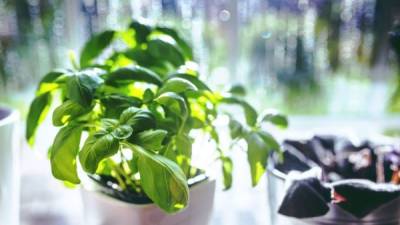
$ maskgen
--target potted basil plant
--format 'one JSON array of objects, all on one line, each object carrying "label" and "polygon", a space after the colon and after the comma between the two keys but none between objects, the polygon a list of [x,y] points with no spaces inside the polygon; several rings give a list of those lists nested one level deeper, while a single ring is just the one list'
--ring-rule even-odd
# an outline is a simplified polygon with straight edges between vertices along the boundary
[{"label": "potted basil plant", "polygon": [[267,113],[259,116],[255,109],[241,97],[244,91],[239,85],[225,93],[213,91],[200,78],[193,59],[192,47],[173,28],[133,21],[127,29],[117,31],[108,30],[93,36],[84,46],[80,54],[79,63],[71,56],[73,68],[53,71],[47,74],[39,83],[35,98],[32,102],[28,116],[26,139],[33,145],[36,130],[42,120],[46,115],[53,99],[58,105],[52,113],[52,124],[60,128],[49,151],[52,175],[56,178],[70,184],[83,184],[83,195],[87,224],[207,224],[212,210],[215,185],[215,181],[207,176],[203,168],[195,168],[191,163],[194,132],[202,132],[210,137],[210,141],[215,144],[215,153],[222,166],[223,182],[227,190],[232,184],[232,173],[233,164],[229,154],[229,149],[224,149],[220,143],[220,131],[215,125],[215,120],[225,113],[220,105],[237,105],[243,109],[243,123],[234,115],[230,115],[229,127],[232,139],[232,146],[240,140],[247,141],[247,152],[252,184],[256,185],[265,171],[268,153],[273,150],[278,151],[280,147],[274,137],[261,128],[261,123],[266,122],[281,126],[287,126],[287,119],[279,113]]}]

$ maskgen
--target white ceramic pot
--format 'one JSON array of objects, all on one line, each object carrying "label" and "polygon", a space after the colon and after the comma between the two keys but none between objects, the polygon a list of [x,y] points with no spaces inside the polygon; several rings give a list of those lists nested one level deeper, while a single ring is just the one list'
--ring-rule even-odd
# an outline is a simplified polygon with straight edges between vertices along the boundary
[{"label": "white ceramic pot", "polygon": [[16,137],[17,123],[19,115],[18,112],[2,106],[0,106],[0,225],[19,225],[19,157],[17,146],[16,147],[17,142]]},{"label": "white ceramic pot", "polygon": [[188,207],[177,214],[171,215],[165,213],[154,204],[148,204],[140,205],[123,202],[95,191],[92,191],[82,188],[82,196],[84,208],[85,220],[85,225],[208,225],[213,210],[215,187],[215,180],[206,180],[195,185],[190,188],[190,198]]}]

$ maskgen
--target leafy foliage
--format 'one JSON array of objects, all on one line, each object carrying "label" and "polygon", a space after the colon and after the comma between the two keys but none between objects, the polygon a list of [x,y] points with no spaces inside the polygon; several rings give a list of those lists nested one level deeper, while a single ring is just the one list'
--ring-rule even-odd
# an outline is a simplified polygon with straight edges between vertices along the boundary
[{"label": "leafy foliage", "polygon": [[[189,195],[187,180],[194,175],[191,163],[192,155],[193,131],[204,131],[216,145],[216,153],[220,161],[225,189],[229,189],[233,181],[232,172],[235,165],[230,157],[231,150],[242,139],[247,145],[247,152],[253,186],[257,184],[265,171],[269,151],[279,151],[280,146],[273,136],[261,128],[262,123],[267,122],[280,127],[286,127],[288,123],[286,117],[277,113],[269,113],[259,116],[256,110],[244,99],[245,91],[242,86],[235,86],[226,93],[213,91],[199,79],[198,71],[193,69],[193,57],[191,47],[173,28],[155,26],[134,20],[126,30],[118,31],[105,31],[92,37],[85,45],[80,56],[80,68],[50,72],[42,79],[37,90],[36,97],[32,102],[28,117],[26,138],[32,144],[36,130],[46,115],[54,96],[58,96],[61,103],[54,109],[52,118],[53,126],[61,127],[51,148],[50,155],[52,173],[57,179],[76,184],[81,183],[77,170],[78,163],[88,174],[110,175],[114,177],[122,190],[134,190],[146,195],[156,204],[167,212],[174,213],[186,207],[188,203]],[[230,118],[229,126],[232,142],[231,148],[224,149],[220,142],[220,134],[214,122],[223,114],[225,105],[239,106],[243,111],[244,118],[239,118],[232,113],[228,113]],[[118,42],[118,48],[113,48],[115,42]]]}]

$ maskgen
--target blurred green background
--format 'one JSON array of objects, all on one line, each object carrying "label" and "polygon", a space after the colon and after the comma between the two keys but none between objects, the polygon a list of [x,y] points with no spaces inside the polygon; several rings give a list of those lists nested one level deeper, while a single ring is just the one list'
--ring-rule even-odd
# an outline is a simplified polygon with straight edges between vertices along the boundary
[{"label": "blurred green background", "polygon": [[143,17],[177,26],[194,45],[196,57],[201,66],[202,76],[217,88],[224,89],[229,85],[240,83],[249,87],[249,99],[260,108],[275,107],[290,115],[316,115],[370,117],[387,117],[400,110],[396,105],[396,100],[391,101],[398,83],[399,70],[388,40],[388,34],[396,20],[400,18],[400,1],[396,0],[131,0],[0,0],[0,102],[11,104],[25,110],[33,95],[34,86],[43,74],[52,68],[69,66],[68,51],[78,51],[86,39],[93,33],[106,28],[117,29],[127,25],[131,18]]}]

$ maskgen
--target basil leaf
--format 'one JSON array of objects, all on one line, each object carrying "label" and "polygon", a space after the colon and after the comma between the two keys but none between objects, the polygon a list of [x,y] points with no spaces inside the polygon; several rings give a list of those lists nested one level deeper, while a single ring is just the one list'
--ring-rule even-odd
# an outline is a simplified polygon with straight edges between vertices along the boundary
[{"label": "basil leaf", "polygon": [[78,116],[85,114],[89,112],[91,108],[89,107],[84,107],[79,104],[69,100],[67,100],[61,105],[56,108],[53,113],[52,121],[54,126],[62,126],[71,120]]},{"label": "basil leaf", "polygon": [[239,105],[243,108],[245,115],[247,124],[250,126],[254,126],[256,124],[258,115],[257,112],[250,104],[243,100],[232,96],[228,96],[221,99],[222,104],[223,103],[230,104],[234,104]]},{"label": "basil leaf", "polygon": [[288,120],[286,116],[282,114],[275,112],[266,112],[262,117],[261,121],[264,122],[269,122],[281,128],[287,128],[288,126]]},{"label": "basil leaf", "polygon": [[98,167],[96,171],[98,175],[99,174],[108,176],[112,176],[112,174],[114,170],[113,165],[115,164],[112,160],[111,158],[107,158],[109,159],[105,159],[100,162]]},{"label": "basil leaf", "polygon": [[203,82],[197,77],[189,74],[181,73],[174,73],[167,76],[170,78],[176,78],[174,77],[181,78],[187,80],[193,84],[194,85],[195,85],[198,90],[202,90],[211,91],[211,89]]},{"label": "basil leaf", "polygon": [[80,140],[82,131],[82,127],[78,124],[69,124],[60,130],[56,136],[53,144],[51,148],[50,159],[51,163],[51,167],[52,173],[54,177],[60,180],[67,181],[74,184],[79,184],[80,182],[77,173],[76,157],[78,153],[79,149]]},{"label": "basil leaf", "polygon": [[192,152],[192,139],[186,134],[180,134],[175,137],[176,149],[177,147],[177,153],[182,155],[188,158],[191,158]]},{"label": "basil leaf", "polygon": [[118,120],[109,118],[104,118],[106,119],[101,119],[101,126],[103,130],[99,131],[102,132],[109,133],[115,138],[119,140],[123,140],[126,139],[132,135],[133,131],[132,127],[128,125],[122,124],[120,124]]},{"label": "basil leaf", "polygon": [[103,118],[105,119],[101,119],[101,124],[102,128],[104,128],[107,132],[111,132],[119,125],[119,121],[115,119],[107,118]]},{"label": "basil leaf", "polygon": [[269,151],[276,151],[280,150],[280,146],[279,144],[271,134],[265,131],[259,131],[257,132],[264,141]]},{"label": "basil leaf", "polygon": [[57,88],[58,88],[58,84],[55,84],[55,80],[66,73],[68,71],[64,71],[60,70],[61,71],[53,71],[46,74],[41,80],[38,86],[38,88],[36,92],[37,95],[46,94],[44,93],[50,92]]},{"label": "basil leaf", "polygon": [[197,87],[189,81],[181,78],[170,78],[172,79],[168,79],[164,85],[162,86],[158,92],[159,95],[166,92],[171,92],[180,93],[188,91],[188,90],[197,91]]},{"label": "basil leaf", "polygon": [[80,162],[84,171],[92,174],[96,172],[99,164],[103,159],[110,157],[117,153],[119,149],[119,141],[113,135],[109,134],[99,133],[88,137],[79,155]]},{"label": "basil leaf", "polygon": [[120,125],[113,130],[111,134],[117,139],[122,140],[129,138],[132,135],[133,131],[132,127],[128,125]]},{"label": "basil leaf", "polygon": [[135,31],[135,38],[136,40],[139,44],[142,43],[146,42],[147,38],[150,34],[152,31],[152,27],[142,21],[139,21],[135,20],[128,26],[131,28]]},{"label": "basil leaf", "polygon": [[244,88],[245,87],[239,84],[235,85],[233,85],[229,90],[228,92],[236,96],[245,96],[246,94],[246,89]]},{"label": "basil leaf", "polygon": [[180,48],[184,54],[186,58],[191,59],[193,58],[193,54],[192,49],[188,43],[173,29],[168,27],[157,26],[155,29],[158,31],[159,31],[172,37],[177,43]]},{"label": "basil leaf", "polygon": [[56,70],[58,71],[52,71],[48,73],[44,76],[43,77],[40,81],[40,84],[47,83],[51,83],[53,82],[58,78],[68,72],[69,71],[60,70]]},{"label": "basil leaf", "polygon": [[230,135],[232,139],[235,139],[243,136],[244,132],[244,128],[243,127],[238,121],[231,118],[229,121],[229,123]]},{"label": "basil leaf", "polygon": [[27,118],[26,136],[26,140],[32,145],[34,142],[34,137],[37,129],[40,124],[42,123],[48,112],[52,99],[51,93],[46,93],[36,97],[32,102],[30,106]]},{"label": "basil leaf", "polygon": [[185,176],[183,172],[176,163],[164,157],[145,150],[139,146],[133,145],[129,145],[138,155],[138,169],[140,174],[142,187],[147,196],[157,205],[162,209],[169,213],[175,213],[181,210],[187,206],[189,198],[189,191]]},{"label": "basil leaf", "polygon": [[132,106],[139,107],[142,105],[142,101],[139,98],[128,96],[116,94],[109,94],[111,95],[107,95],[100,99],[101,104],[104,106],[104,116],[108,118],[118,118],[125,109]]},{"label": "basil leaf", "polygon": [[163,142],[167,134],[167,131],[163,130],[146,130],[134,136],[132,142],[146,149],[156,152],[160,150],[163,146]]},{"label": "basil leaf", "polygon": [[83,106],[90,106],[94,97],[94,93],[97,88],[102,84],[103,80],[99,77],[94,75],[80,74],[78,75],[74,75],[70,77],[67,81],[67,97],[71,100],[82,105]]},{"label": "basil leaf", "polygon": [[135,107],[130,107],[126,109],[122,112],[122,113],[120,117],[120,124],[126,124],[131,123],[130,120],[142,109]]},{"label": "basil leaf", "polygon": [[185,101],[182,97],[175,93],[171,92],[166,92],[157,97],[154,101],[155,101],[167,108],[174,113],[178,115],[181,115],[182,118],[186,118],[188,114],[188,108]]},{"label": "basil leaf", "polygon": [[113,39],[115,32],[110,30],[108,30],[93,36],[88,42],[86,42],[80,55],[80,66],[83,68],[88,66],[91,64],[92,60],[99,56],[103,51],[105,49],[110,45]]},{"label": "basil leaf", "polygon": [[265,172],[267,162],[268,154],[268,148],[262,138],[258,133],[254,132],[249,132],[245,137],[248,147],[247,153],[248,159],[250,166],[252,182],[252,185],[255,186],[257,185],[260,179]]},{"label": "basil leaf", "polygon": [[147,88],[149,89],[146,89],[143,95],[143,102],[145,103],[149,103],[153,100],[155,96],[153,92],[152,93],[151,89]]},{"label": "basil leaf", "polygon": [[155,85],[160,86],[162,85],[162,81],[159,76],[154,72],[153,71],[143,67],[139,66],[133,66],[131,67],[126,67],[118,69],[110,73],[107,78],[106,83],[113,85],[124,85],[132,83],[133,81],[137,81],[150,83]]},{"label": "basil leaf", "polygon": [[148,43],[148,50],[151,55],[157,59],[169,62],[176,67],[177,67],[184,64],[185,63],[185,59],[183,54],[180,49],[173,40],[172,38],[171,41],[167,35],[167,37],[161,36],[156,36],[158,37],[153,37]]},{"label": "basil leaf", "polygon": [[168,72],[169,69],[167,64],[163,61],[151,55],[147,49],[138,48],[135,48],[131,49],[126,50],[128,51],[123,52],[124,56],[136,62],[139,66],[146,67],[150,69],[155,72],[162,77],[164,77],[166,72]]},{"label": "basil leaf", "polygon": [[221,156],[222,165],[223,181],[224,185],[224,189],[227,190],[231,188],[232,184],[232,179],[233,163],[231,159],[231,158],[223,156],[222,158]]},{"label": "basil leaf", "polygon": [[132,127],[134,133],[137,133],[146,130],[155,128],[155,119],[151,112],[147,110],[139,109],[135,107],[131,107],[123,111],[120,118],[120,124],[124,124],[129,125]]},{"label": "basil leaf", "polygon": [[189,175],[192,152],[192,140],[188,135],[184,134],[180,134],[176,136],[175,135],[176,155],[176,161],[184,172],[184,173]]}]

